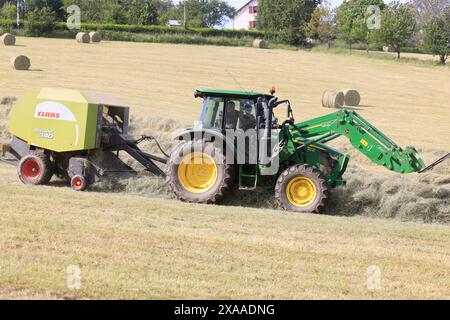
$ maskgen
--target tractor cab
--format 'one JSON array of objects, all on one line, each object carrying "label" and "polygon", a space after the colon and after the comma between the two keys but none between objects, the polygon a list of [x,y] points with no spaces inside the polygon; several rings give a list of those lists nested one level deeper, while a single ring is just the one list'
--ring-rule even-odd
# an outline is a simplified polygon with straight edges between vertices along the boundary
[{"label": "tractor cab", "polygon": [[274,97],[271,95],[253,92],[243,91],[214,90],[208,89],[200,89],[195,92],[195,98],[203,97],[203,105],[200,117],[200,123],[202,128],[213,129],[221,131],[228,130],[243,130],[244,132],[248,130],[261,128],[263,121],[269,113],[268,103]]}]

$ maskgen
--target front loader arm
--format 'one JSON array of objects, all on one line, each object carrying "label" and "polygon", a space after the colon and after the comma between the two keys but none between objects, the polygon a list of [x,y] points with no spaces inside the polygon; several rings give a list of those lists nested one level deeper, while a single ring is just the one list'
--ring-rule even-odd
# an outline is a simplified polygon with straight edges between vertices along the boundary
[{"label": "front loader arm", "polygon": [[326,142],[342,136],[346,137],[354,147],[366,156],[373,162],[383,166],[394,172],[405,173],[419,172],[426,166],[417,152],[413,147],[402,148],[354,111],[345,110],[341,110],[337,112],[310,120],[291,126],[290,130],[292,135],[303,140],[307,143],[312,139],[316,142]]}]

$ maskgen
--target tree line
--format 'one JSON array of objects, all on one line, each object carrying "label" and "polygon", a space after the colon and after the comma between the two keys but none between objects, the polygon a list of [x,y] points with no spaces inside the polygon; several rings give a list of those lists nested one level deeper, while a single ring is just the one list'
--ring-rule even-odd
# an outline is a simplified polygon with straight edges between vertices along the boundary
[{"label": "tree line", "polygon": [[[407,3],[393,2],[387,4],[382,0],[346,0],[336,9],[321,0],[260,0],[258,8],[257,28],[264,31],[267,38],[292,45],[301,45],[308,41],[327,43],[329,48],[336,39],[345,42],[350,50],[356,44],[363,44],[366,48],[386,46],[396,52],[399,58],[404,47],[414,47],[439,56],[442,64],[448,59],[450,35],[450,0],[411,0]],[[27,26],[37,33],[45,31],[56,21],[66,21],[68,13],[65,8],[74,4],[81,8],[81,22],[139,25],[165,25],[169,19],[183,22],[188,27],[198,27],[211,28],[224,25],[237,11],[224,0],[188,0],[175,3],[170,0],[0,0],[0,18],[12,20],[16,18],[16,6],[19,5],[21,17],[29,22]]]}]

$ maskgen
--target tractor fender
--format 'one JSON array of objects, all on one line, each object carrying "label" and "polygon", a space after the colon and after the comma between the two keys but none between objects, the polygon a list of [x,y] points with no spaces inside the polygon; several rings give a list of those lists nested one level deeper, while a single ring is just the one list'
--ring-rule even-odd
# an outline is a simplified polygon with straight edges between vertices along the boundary
[{"label": "tractor fender", "polygon": [[232,151],[235,156],[236,152],[236,147],[233,139],[226,137],[221,131],[210,129],[204,129],[206,128],[200,129],[190,128],[185,130],[174,133],[174,140],[178,140],[181,142],[188,142],[194,140],[199,140],[207,142],[214,142],[218,147],[222,147],[225,155],[227,154],[227,151]]}]

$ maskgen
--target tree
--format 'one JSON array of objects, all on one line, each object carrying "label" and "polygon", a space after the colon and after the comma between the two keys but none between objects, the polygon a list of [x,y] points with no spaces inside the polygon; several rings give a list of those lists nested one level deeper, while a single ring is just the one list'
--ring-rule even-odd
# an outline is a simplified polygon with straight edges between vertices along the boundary
[{"label": "tree", "polygon": [[15,20],[17,15],[16,7],[15,5],[8,2],[7,2],[5,3],[4,3],[1,9],[0,15],[2,19],[11,20]]},{"label": "tree", "polygon": [[449,0],[410,0],[409,4],[412,10],[414,11],[417,23],[419,27],[423,27],[431,22],[432,19],[436,17],[442,17],[444,13],[450,5]]},{"label": "tree", "polygon": [[339,38],[346,42],[348,44],[350,51],[352,48],[352,44],[356,42],[362,42],[366,44],[366,48],[368,49],[372,31],[368,28],[367,24],[369,17],[373,13],[368,10],[371,6],[377,6],[380,10],[383,10],[385,6],[383,0],[349,0],[344,2],[337,8],[336,18],[339,31]]},{"label": "tree", "polygon": [[440,64],[445,64],[447,59],[449,55],[450,37],[450,8],[446,14],[440,17],[436,17],[432,18],[430,22],[425,26],[424,31],[424,46],[426,51],[434,55],[438,55],[440,59]]},{"label": "tree", "polygon": [[337,31],[336,29],[335,16],[331,8],[327,5],[322,5],[315,8],[310,21],[306,26],[306,35],[310,37],[327,43],[328,50],[331,46],[331,41],[336,38]]},{"label": "tree", "polygon": [[397,53],[397,56],[400,60],[401,49],[409,43],[417,30],[417,26],[412,9],[408,6],[398,2],[394,2],[389,5],[383,11],[381,19],[381,28],[376,33],[376,41],[384,45],[391,45]]},{"label": "tree", "polygon": [[[212,27],[222,25],[226,22],[227,19],[231,19],[234,15],[235,9],[229,5],[226,1],[222,0],[186,0],[187,24],[194,27]],[[175,8],[172,17],[181,21],[184,19],[184,3],[180,2]]]},{"label": "tree", "polygon": [[158,13],[154,4],[153,0],[122,0],[121,5],[126,12],[127,18],[129,24],[144,25],[152,25],[157,24],[158,20]]},{"label": "tree", "polygon": [[52,31],[54,26],[54,22],[57,18],[56,13],[49,7],[45,6],[41,8],[37,7],[31,10],[29,8],[26,13],[27,24],[25,29],[27,33],[31,35],[35,35],[39,36],[46,32]]},{"label": "tree", "polygon": [[72,5],[76,5],[80,8],[81,12],[81,22],[91,22],[102,23],[109,22],[108,20],[111,16],[111,10],[113,10],[114,6],[118,5],[118,0],[64,0],[64,7],[66,8]]},{"label": "tree", "polygon": [[315,0],[261,0],[258,9],[258,27],[266,30],[268,36],[276,38],[281,41],[296,45],[300,44],[304,41],[306,25],[311,19],[312,14],[314,10],[321,1]]},{"label": "tree", "polygon": [[40,10],[46,9],[39,15],[43,17],[51,12],[54,14],[54,19],[57,20],[62,21],[65,19],[66,15],[64,8],[63,0],[26,0],[26,8],[27,12],[35,12],[35,15]]}]

